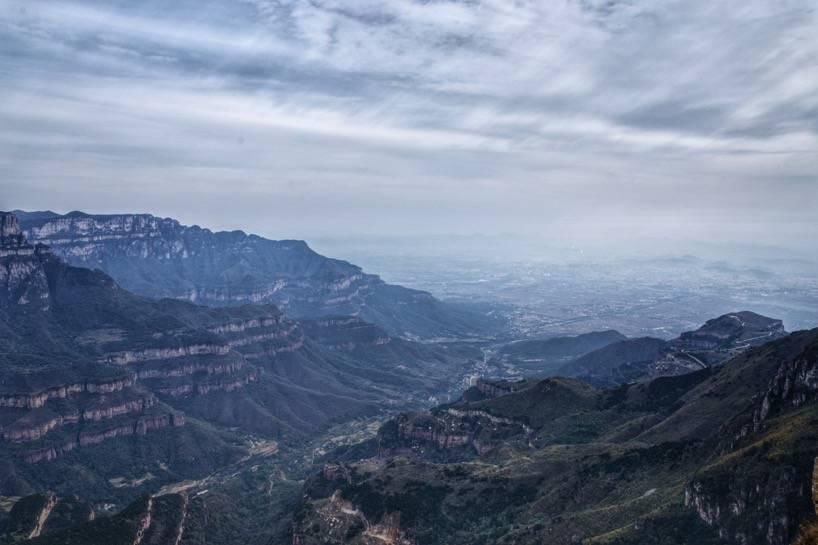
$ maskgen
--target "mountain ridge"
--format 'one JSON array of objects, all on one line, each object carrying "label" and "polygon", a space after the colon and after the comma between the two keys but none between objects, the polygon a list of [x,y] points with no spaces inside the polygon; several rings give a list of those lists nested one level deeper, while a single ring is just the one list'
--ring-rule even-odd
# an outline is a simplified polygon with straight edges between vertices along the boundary
[{"label": "mountain ridge", "polygon": [[[396,338],[354,316],[319,324],[292,320],[273,305],[209,307],[174,299],[153,299],[129,293],[104,272],[68,265],[42,244],[28,244],[11,213],[0,214],[0,388],[0,494],[11,495],[54,486],[61,495],[70,481],[92,498],[107,493],[120,500],[135,492],[105,483],[124,468],[144,466],[157,477],[157,483],[201,475],[240,457],[245,452],[247,435],[296,445],[337,419],[372,415],[393,406],[416,403],[449,387],[451,373],[459,374],[465,358]],[[158,461],[166,465],[162,470],[152,466]],[[324,337],[307,333],[318,328]],[[103,463],[98,456],[109,453]]]},{"label": "mountain ridge", "polygon": [[392,285],[346,261],[324,257],[299,240],[272,240],[240,231],[213,231],[197,226],[186,226],[171,218],[161,218],[148,214],[118,214],[96,215],[76,211],[63,215],[47,212],[21,213],[18,217],[22,232],[30,241],[46,244],[71,264],[104,270],[127,289],[141,295],[178,298],[218,306],[246,303],[274,303],[293,318],[312,318],[330,315],[357,315],[386,329],[393,335],[410,337],[477,336],[493,333],[499,321],[473,309],[440,301],[427,292]]},{"label": "mountain ridge", "polygon": [[704,368],[717,365],[750,348],[781,338],[787,334],[781,320],[771,318],[749,311],[739,311],[725,314],[707,321],[697,329],[681,333],[678,337],[670,340],[647,337],[626,339],[608,344],[566,363],[552,374],[583,378],[596,384],[618,384],[655,377],[688,373]]}]

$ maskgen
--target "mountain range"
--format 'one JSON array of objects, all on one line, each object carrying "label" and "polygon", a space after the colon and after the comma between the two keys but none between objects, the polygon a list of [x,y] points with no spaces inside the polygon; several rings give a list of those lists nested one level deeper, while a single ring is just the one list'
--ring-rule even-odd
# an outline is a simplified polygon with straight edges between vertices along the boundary
[{"label": "mountain range", "polygon": [[93,215],[76,211],[62,215],[51,212],[28,212],[14,211],[24,235],[30,242],[47,244],[54,253],[72,265],[103,270],[125,289],[144,296],[174,298],[214,306],[266,303],[275,304],[292,318],[312,318],[337,315],[354,315],[384,328],[393,336],[428,338],[482,336],[493,334],[503,323],[481,309],[440,301],[428,293],[390,284],[348,262],[324,257],[299,240],[271,240],[239,231],[215,232],[196,226],[186,226],[171,218],[161,218],[146,214]]},{"label": "mountain range", "polygon": [[247,433],[269,441],[297,443],[336,420],[374,414],[393,406],[417,403],[448,388],[452,374],[461,373],[468,356],[389,336],[383,329],[350,316],[298,322],[268,304],[208,307],[174,299],[154,299],[130,293],[101,271],[67,265],[44,245],[28,243],[12,214],[0,213],[0,453],[0,494],[15,496],[42,489],[71,494],[82,491],[88,500],[133,496],[141,487],[120,488],[114,480],[126,475],[152,474],[151,486],[206,474],[248,454]]},{"label": "mountain range", "polygon": [[[0,543],[225,545],[229,543],[315,545],[555,544],[808,545],[818,532],[815,507],[818,406],[818,329],[787,333],[780,321],[746,311],[728,313],[674,339],[628,338],[614,331],[492,345],[502,325],[485,312],[438,301],[428,294],[388,284],[348,263],[324,258],[298,242],[275,242],[238,232],[216,233],[145,215],[91,216],[84,214],[0,213]],[[489,348],[500,361],[526,370],[522,380],[480,378],[452,402],[441,403],[486,361]]]},{"label": "mountain range", "polygon": [[719,364],[748,349],[787,335],[781,320],[769,318],[747,310],[723,315],[708,321],[696,330],[688,331],[671,340],[650,337],[628,338],[614,330],[587,333],[575,336],[517,341],[500,346],[494,357],[495,365],[511,365],[529,375],[576,377],[593,384],[610,386],[662,376],[683,374]]}]

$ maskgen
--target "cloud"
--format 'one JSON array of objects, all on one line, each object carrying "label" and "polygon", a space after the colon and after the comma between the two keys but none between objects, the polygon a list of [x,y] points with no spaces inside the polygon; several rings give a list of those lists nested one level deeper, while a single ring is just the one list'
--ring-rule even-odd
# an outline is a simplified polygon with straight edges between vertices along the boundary
[{"label": "cloud", "polygon": [[[16,206],[121,210],[136,204],[214,226],[243,227],[273,235],[306,236],[341,230],[352,232],[465,232],[486,229],[541,231],[582,221],[569,230],[616,236],[615,226],[645,218],[661,232],[702,233],[726,220],[744,224],[760,217],[771,222],[763,237],[781,238],[773,218],[794,217],[816,227],[813,206],[818,205],[818,15],[808,0],[722,2],[571,0],[551,2],[528,0],[231,0],[25,2],[10,0],[0,5],[0,189]],[[191,201],[218,211],[203,219],[187,208]]]}]

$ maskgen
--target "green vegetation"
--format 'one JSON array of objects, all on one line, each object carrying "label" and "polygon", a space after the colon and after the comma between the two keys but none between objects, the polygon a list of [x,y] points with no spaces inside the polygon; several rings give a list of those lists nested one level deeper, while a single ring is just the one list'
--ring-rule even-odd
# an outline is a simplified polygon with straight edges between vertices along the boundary
[{"label": "green vegetation", "polygon": [[[465,401],[397,422],[416,422],[420,430],[468,430],[483,450],[466,461],[444,463],[438,443],[424,443],[423,434],[410,439],[398,435],[394,423],[386,424],[379,435],[381,444],[390,437],[398,456],[377,463],[346,461],[341,469],[311,479],[306,486],[307,497],[295,522],[301,543],[367,543],[362,532],[354,530],[356,509],[373,525],[387,520],[390,513],[400,512],[400,527],[424,545],[509,543],[520,544],[690,545],[730,543],[786,543],[796,538],[802,520],[804,537],[809,535],[814,508],[806,488],[811,485],[817,450],[818,405],[802,380],[818,367],[818,330],[795,334],[746,353],[720,368],[600,391],[572,380],[548,379],[520,391],[485,400]],[[340,536],[330,532],[330,519],[350,531]],[[528,423],[529,429],[502,423],[498,418]],[[777,388],[777,379],[791,376],[788,388]],[[337,454],[349,461],[350,448]],[[760,412],[763,405],[775,408],[768,414]]]}]

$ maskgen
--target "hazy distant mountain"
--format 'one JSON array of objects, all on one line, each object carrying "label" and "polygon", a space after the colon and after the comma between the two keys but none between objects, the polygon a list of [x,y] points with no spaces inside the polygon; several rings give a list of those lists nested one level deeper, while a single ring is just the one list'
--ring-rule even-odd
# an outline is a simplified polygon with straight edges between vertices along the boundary
[{"label": "hazy distant mountain", "polygon": [[813,425],[818,417],[818,385],[812,378],[818,371],[818,329],[790,335],[749,350],[718,367],[600,391],[575,379],[549,378],[492,398],[441,406],[429,412],[402,414],[385,424],[376,439],[331,453],[323,470],[306,483],[303,504],[296,518],[293,541],[302,545],[375,543],[376,536],[389,536],[392,544],[478,544],[499,543],[568,545],[576,543],[710,545],[785,545],[794,542],[802,526],[813,535],[816,509],[809,491],[818,484],[814,471],[818,448]]},{"label": "hazy distant mountain", "polygon": [[619,384],[653,377],[683,374],[718,364],[750,348],[784,336],[786,332],[781,320],[770,318],[748,311],[743,311],[724,315],[710,320],[696,330],[682,333],[679,337],[670,341],[648,337],[626,340],[611,344],[573,360],[557,370],[553,374],[583,378],[596,384]]},{"label": "hazy distant mountain", "polygon": [[61,215],[50,212],[17,212],[22,230],[31,242],[48,244],[54,252],[73,265],[101,269],[113,277],[122,287],[141,295],[184,299],[203,304],[220,306],[250,303],[274,303],[289,316],[311,318],[335,315],[355,315],[384,328],[392,335],[430,337],[481,335],[492,332],[498,321],[472,309],[439,301],[428,293],[384,283],[377,275],[364,273],[360,268],[345,261],[325,257],[315,252],[303,241],[291,240],[274,241],[240,231],[215,232],[195,226],[185,226],[172,219],[143,214],[93,215],[77,212]]}]

